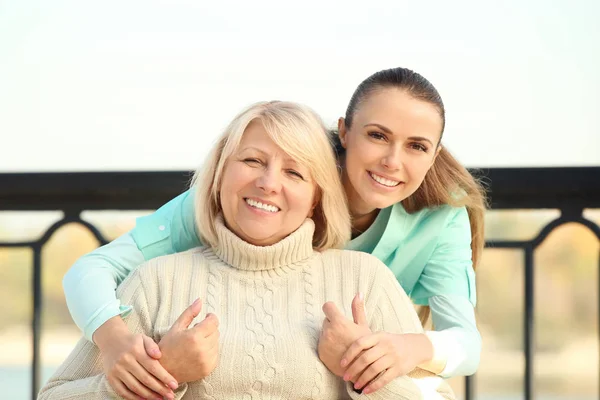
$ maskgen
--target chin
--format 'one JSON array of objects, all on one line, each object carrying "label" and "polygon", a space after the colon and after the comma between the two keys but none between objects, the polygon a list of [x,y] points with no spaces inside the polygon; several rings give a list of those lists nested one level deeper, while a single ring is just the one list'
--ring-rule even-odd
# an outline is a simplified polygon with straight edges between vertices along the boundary
[{"label": "chin", "polygon": [[392,206],[404,198],[398,198],[398,196],[390,197],[382,195],[378,195],[374,196],[373,193],[367,193],[367,197],[369,200],[364,202],[371,208],[382,209]]}]

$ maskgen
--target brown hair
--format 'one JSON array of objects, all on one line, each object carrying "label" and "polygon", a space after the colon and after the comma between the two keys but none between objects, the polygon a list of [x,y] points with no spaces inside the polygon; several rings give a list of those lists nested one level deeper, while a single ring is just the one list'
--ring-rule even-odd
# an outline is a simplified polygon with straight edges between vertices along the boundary
[{"label": "brown hair", "polygon": [[[430,208],[446,204],[456,207],[466,207],[470,221],[471,233],[471,244],[473,268],[478,265],[484,246],[484,215],[487,203],[483,186],[450,153],[446,148],[442,147],[434,163],[426,175],[423,182],[414,194],[403,200],[402,204],[407,212],[411,213],[416,212],[424,208]],[[356,89],[346,110],[345,123],[348,129],[351,127],[354,115],[359,107],[372,93],[384,88],[395,88],[404,90],[414,98],[428,103],[434,106],[438,112],[442,121],[439,147],[445,126],[445,108],[441,97],[437,90],[426,78],[411,70],[401,67],[379,71],[365,79]],[[429,319],[429,307],[423,307],[418,314],[423,324]],[[337,154],[342,154],[344,150],[338,139],[336,146]]]}]

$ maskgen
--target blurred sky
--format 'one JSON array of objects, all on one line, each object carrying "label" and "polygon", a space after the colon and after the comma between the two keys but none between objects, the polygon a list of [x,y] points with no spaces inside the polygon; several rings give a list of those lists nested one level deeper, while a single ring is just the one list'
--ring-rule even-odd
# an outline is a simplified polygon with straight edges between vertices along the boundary
[{"label": "blurred sky", "polygon": [[600,2],[596,0],[416,1],[255,1],[109,0],[100,2],[0,0],[0,171],[146,170],[191,169],[199,165],[215,137],[239,110],[253,101],[279,99],[303,102],[315,108],[330,125],[342,114],[356,85],[375,70],[403,65],[421,72],[438,87],[447,106],[448,121],[444,141],[462,162],[472,167],[505,166],[600,165]]}]

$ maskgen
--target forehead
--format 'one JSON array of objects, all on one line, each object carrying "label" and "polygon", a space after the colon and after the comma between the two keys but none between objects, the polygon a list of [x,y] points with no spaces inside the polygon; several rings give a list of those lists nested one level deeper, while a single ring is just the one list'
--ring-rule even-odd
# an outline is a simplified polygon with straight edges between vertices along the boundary
[{"label": "forehead", "polygon": [[395,133],[405,132],[411,135],[421,135],[434,136],[433,140],[439,138],[442,127],[442,120],[435,106],[425,101],[416,99],[409,94],[405,90],[394,88],[385,88],[377,90],[369,95],[359,104],[355,114],[353,124],[359,124],[361,128],[364,124],[377,123],[384,125],[390,129]]},{"label": "forehead", "polygon": [[262,123],[258,120],[253,120],[246,128],[242,136],[240,143],[238,147],[238,151],[258,152],[266,155],[279,157],[288,162],[298,163],[293,156],[280,147],[271,137],[267,132]]}]

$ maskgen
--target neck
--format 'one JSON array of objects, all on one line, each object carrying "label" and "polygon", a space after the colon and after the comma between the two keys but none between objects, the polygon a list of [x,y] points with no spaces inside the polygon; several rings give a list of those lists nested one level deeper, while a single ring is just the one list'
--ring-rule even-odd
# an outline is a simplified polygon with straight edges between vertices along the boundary
[{"label": "neck", "polygon": [[344,168],[342,175],[342,182],[348,199],[349,209],[352,219],[352,236],[354,237],[359,235],[368,229],[374,221],[378,214],[379,210],[368,205],[358,194],[350,182],[345,170]]},{"label": "neck", "polygon": [[249,271],[265,271],[288,266],[305,260],[312,256],[313,252],[312,242],[314,230],[314,224],[312,220],[308,219],[294,232],[275,244],[268,246],[256,246],[244,241],[226,227],[221,214],[216,222],[216,230],[219,244],[214,249],[216,255],[224,262],[237,269]]}]

